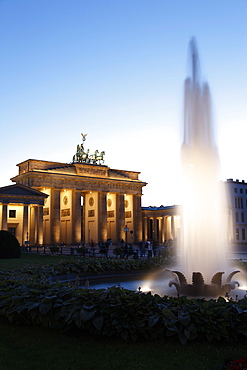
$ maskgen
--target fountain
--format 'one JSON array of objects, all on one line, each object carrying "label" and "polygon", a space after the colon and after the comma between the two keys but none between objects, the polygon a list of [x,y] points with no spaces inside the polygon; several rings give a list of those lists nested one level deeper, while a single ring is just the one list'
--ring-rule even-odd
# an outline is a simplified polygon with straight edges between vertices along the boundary
[{"label": "fountain", "polygon": [[179,253],[181,260],[179,270],[170,271],[175,279],[170,281],[169,286],[175,285],[178,293],[193,296],[215,296],[229,293],[238,283],[230,280],[238,271],[230,272],[223,285],[222,280],[223,273],[229,270],[226,247],[227,243],[226,222],[226,215],[224,203],[224,189],[218,178],[220,163],[214,136],[211,112],[210,91],[207,83],[201,83],[200,79],[198,54],[195,40],[191,39],[189,47],[191,75],[185,80],[184,103],[184,136],[181,151],[181,159],[183,174],[183,235]]}]

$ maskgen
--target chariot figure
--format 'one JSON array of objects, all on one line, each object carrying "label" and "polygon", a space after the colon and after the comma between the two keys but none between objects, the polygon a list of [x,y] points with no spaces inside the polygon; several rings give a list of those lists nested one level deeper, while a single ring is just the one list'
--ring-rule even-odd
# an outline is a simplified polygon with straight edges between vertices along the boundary
[{"label": "chariot figure", "polygon": [[103,150],[100,154],[98,150],[95,150],[94,154],[90,154],[89,156],[89,150],[88,148],[85,152],[84,147],[84,143],[86,139],[87,134],[85,134],[81,133],[82,139],[82,143],[77,145],[77,149],[76,153],[73,157],[73,163],[76,162],[82,162],[94,164],[99,164],[104,163],[104,157],[105,153]]}]

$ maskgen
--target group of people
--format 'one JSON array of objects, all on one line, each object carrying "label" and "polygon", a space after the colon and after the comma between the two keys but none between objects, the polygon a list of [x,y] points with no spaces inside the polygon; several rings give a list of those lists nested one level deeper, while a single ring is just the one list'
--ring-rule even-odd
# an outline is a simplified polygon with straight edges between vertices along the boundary
[{"label": "group of people", "polygon": [[124,243],[123,239],[121,242],[121,246],[123,250],[123,255],[124,257],[128,257],[134,255],[139,254],[140,257],[147,257],[149,258],[154,257],[158,255],[158,248],[157,243],[154,242],[149,240],[141,242],[139,245],[139,252],[138,254],[138,249],[134,249],[134,248],[133,244],[130,244]]},{"label": "group of people", "polygon": [[122,248],[123,250],[123,257],[126,258],[127,258],[134,255],[134,251],[133,244],[128,244],[126,242]]},{"label": "group of people", "polygon": [[[125,258],[130,258],[146,257],[150,258],[154,257],[158,255],[158,248],[157,244],[150,240],[144,241],[139,244],[139,247],[135,246],[131,243],[127,243],[122,239],[120,243],[122,250],[122,256]],[[102,241],[98,242],[98,248],[97,247],[93,241],[92,241],[86,245],[85,243],[80,243],[77,248],[77,253],[82,255],[95,256],[96,251],[102,256],[108,257],[111,251],[113,251],[112,240],[107,238],[107,241],[103,243]],[[96,250],[98,249],[99,247],[99,251]]]},{"label": "group of people", "polygon": [[143,241],[140,245],[140,253],[141,257],[143,257],[147,256],[149,258],[154,257],[156,256],[158,252],[158,248],[157,244],[149,240],[145,241],[147,242]]},{"label": "group of people", "polygon": [[112,245],[112,241],[111,239],[107,239],[107,240],[104,244],[101,240],[99,243],[99,253],[102,255],[106,255],[104,256],[108,257],[109,250]]}]

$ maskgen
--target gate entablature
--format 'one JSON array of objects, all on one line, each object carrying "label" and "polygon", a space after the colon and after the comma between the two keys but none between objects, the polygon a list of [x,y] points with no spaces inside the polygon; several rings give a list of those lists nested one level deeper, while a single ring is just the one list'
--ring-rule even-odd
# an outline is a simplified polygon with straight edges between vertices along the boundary
[{"label": "gate entablature", "polygon": [[139,172],[128,171],[124,170],[113,170],[104,165],[93,165],[85,163],[72,163],[70,164],[30,159],[18,164],[20,174],[10,179],[14,182],[38,189],[45,188],[52,188],[61,189],[65,188],[79,190],[86,190],[103,191],[121,193],[142,194],[142,187],[147,185],[139,179]]}]

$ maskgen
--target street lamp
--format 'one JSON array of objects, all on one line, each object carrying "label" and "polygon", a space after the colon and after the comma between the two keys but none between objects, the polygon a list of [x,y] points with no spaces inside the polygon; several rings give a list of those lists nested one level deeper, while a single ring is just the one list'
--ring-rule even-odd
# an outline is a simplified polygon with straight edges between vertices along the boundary
[{"label": "street lamp", "polygon": [[125,235],[125,241],[127,244],[127,232],[129,231],[129,227],[128,229],[127,224],[124,229]]}]

